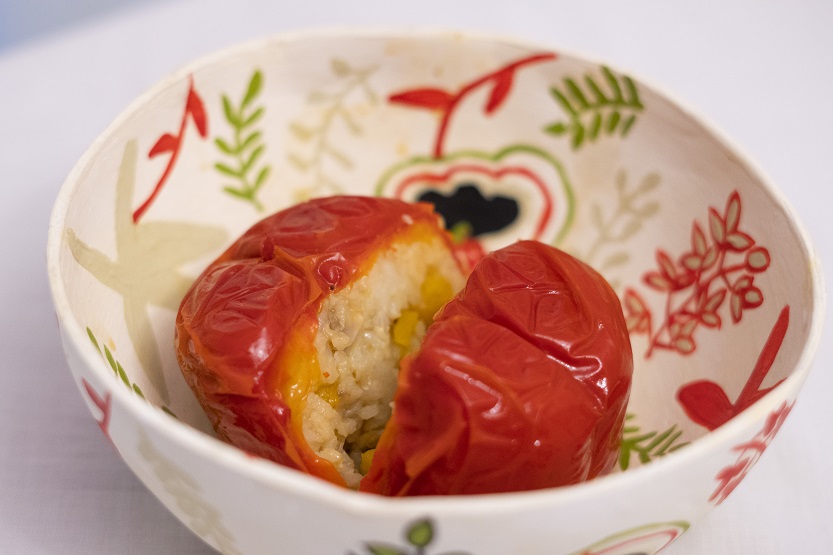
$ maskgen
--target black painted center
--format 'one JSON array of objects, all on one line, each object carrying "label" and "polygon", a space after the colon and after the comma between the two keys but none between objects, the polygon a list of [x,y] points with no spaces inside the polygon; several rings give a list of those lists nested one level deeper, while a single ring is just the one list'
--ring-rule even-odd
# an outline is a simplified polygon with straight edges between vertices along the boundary
[{"label": "black painted center", "polygon": [[477,236],[502,230],[509,226],[519,217],[519,206],[516,200],[509,197],[496,195],[489,198],[485,198],[475,183],[462,183],[453,190],[450,195],[445,195],[439,192],[431,190],[419,195],[418,200],[432,203],[436,211],[443,216],[447,229],[453,229],[459,224],[468,223],[471,227],[471,236]]}]

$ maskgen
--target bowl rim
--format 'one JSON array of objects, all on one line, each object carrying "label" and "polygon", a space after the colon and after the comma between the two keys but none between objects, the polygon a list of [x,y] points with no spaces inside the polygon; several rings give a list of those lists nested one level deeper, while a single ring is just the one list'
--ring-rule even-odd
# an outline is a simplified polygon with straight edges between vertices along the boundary
[{"label": "bowl rim", "polygon": [[[679,109],[685,116],[698,124],[720,145],[735,156],[739,164],[758,180],[762,190],[785,215],[806,255],[813,295],[810,327],[794,370],[780,385],[722,426],[694,440],[684,449],[645,465],[600,477],[580,484],[536,491],[461,496],[437,496],[394,498],[352,491],[265,460],[250,457],[242,451],[167,414],[123,388],[107,387],[115,406],[129,413],[140,423],[169,442],[179,444],[197,457],[206,457],[219,467],[277,490],[323,503],[349,513],[409,517],[418,512],[436,517],[462,515],[484,516],[570,503],[618,491],[628,491],[636,484],[657,475],[671,473],[679,466],[707,457],[717,449],[756,424],[783,401],[797,395],[809,372],[820,341],[826,301],[821,265],[808,233],[792,207],[770,178],[746,152],[715,125],[675,95],[636,73],[626,70],[627,75]],[[622,71],[618,64],[609,65],[593,56],[543,43],[494,32],[433,27],[364,27],[328,26],[281,32],[220,49],[197,59],[168,74],[132,101],[93,141],[65,178],[57,196],[49,220],[46,254],[50,290],[62,333],[71,341],[86,367],[104,383],[113,376],[91,344],[85,330],[73,315],[63,281],[60,265],[67,211],[83,175],[93,164],[99,152],[125,122],[139,113],[148,102],[189,75],[224,60],[282,44],[308,40],[372,39],[377,40],[402,38],[426,40],[451,37],[508,45],[533,50],[551,51],[589,63],[604,64]]]}]

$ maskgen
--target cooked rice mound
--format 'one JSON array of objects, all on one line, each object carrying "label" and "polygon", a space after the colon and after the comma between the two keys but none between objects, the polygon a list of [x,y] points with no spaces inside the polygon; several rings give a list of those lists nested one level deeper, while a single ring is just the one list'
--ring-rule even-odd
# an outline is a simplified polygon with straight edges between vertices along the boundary
[{"label": "cooked rice mound", "polygon": [[349,487],[357,487],[383,429],[390,418],[400,361],[404,355],[417,349],[434,313],[463,286],[464,279],[451,253],[439,239],[433,237],[426,241],[396,243],[379,255],[367,273],[342,290],[328,296],[322,303],[318,316],[318,329],[314,342],[320,368],[320,381],[316,390],[308,394],[303,415],[303,434],[310,447],[317,455],[332,462]]}]

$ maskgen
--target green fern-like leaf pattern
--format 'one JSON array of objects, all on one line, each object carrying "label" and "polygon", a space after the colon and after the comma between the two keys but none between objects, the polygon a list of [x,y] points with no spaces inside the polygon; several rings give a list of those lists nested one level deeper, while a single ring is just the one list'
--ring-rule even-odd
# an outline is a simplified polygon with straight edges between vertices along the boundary
[{"label": "green fern-like leaf pattern", "polygon": [[554,100],[566,114],[568,120],[560,120],[545,126],[544,132],[556,136],[568,136],[574,149],[580,148],[583,144],[596,141],[600,136],[618,134],[623,137],[627,136],[635,123],[638,115],[644,108],[635,83],[628,76],[618,75],[606,66],[602,66],[600,70],[601,76],[585,75],[581,82],[570,77],[564,78],[562,84],[551,87],[551,94]]},{"label": "green fern-like leaf pattern", "polygon": [[[660,204],[649,197],[660,184],[660,176],[656,173],[648,173],[639,184],[631,188],[627,184],[627,177],[625,171],[619,171],[615,178],[615,203],[613,209],[604,209],[609,202],[606,195],[605,205],[597,203],[591,205],[589,222],[595,231],[595,238],[586,251],[575,255],[606,274],[629,261],[630,253],[622,246],[642,229],[645,222],[659,212]],[[611,282],[615,289],[619,285]]]},{"label": "green fern-like leaf pattern", "polygon": [[627,470],[631,464],[633,456],[636,456],[641,464],[648,464],[653,460],[664,456],[686,446],[688,442],[682,441],[683,432],[674,425],[662,431],[653,431],[645,432],[638,426],[632,423],[636,416],[628,413],[623,433],[623,437],[620,449],[619,465],[622,470]]},{"label": "green fern-like leaf pattern", "polygon": [[[145,396],[138,384],[131,382],[125,370],[119,361],[115,357],[109,347],[105,344],[101,344],[97,339],[93,331],[88,326],[86,329],[89,339],[101,356],[105,359],[117,378],[129,389],[140,398],[145,399]],[[176,419],[176,415],[166,407],[162,406],[160,409]]]},{"label": "green fern-like leaf pattern", "polygon": [[370,76],[377,70],[378,66],[356,67],[341,58],[333,58],[330,63],[330,68],[335,78],[330,86],[313,91],[308,95],[309,117],[300,117],[290,123],[288,131],[296,144],[287,155],[289,162],[297,171],[307,175],[307,185],[294,191],[296,200],[301,201],[323,194],[340,194],[344,188],[333,173],[352,170],[355,162],[332,140],[334,129],[341,128],[354,137],[361,136],[364,131],[360,119],[361,112],[351,108],[351,99],[361,98],[364,104],[377,104],[377,95],[369,85]]},{"label": "green fern-like leaf pattern", "polygon": [[268,178],[272,167],[267,164],[261,164],[265,149],[262,131],[255,129],[254,125],[261,121],[265,111],[263,106],[254,107],[254,102],[260,94],[263,84],[263,78],[261,70],[256,70],[250,79],[243,97],[238,106],[226,95],[221,96],[223,113],[233,132],[230,138],[217,137],[214,142],[223,159],[214,164],[216,171],[226,178],[232,179],[232,183],[224,186],[222,190],[231,196],[250,203],[260,212],[263,208],[257,194]]}]

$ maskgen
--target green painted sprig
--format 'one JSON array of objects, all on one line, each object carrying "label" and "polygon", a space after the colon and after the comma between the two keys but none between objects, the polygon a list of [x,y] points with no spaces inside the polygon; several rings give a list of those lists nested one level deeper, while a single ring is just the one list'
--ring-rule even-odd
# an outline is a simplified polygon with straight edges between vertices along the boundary
[{"label": "green painted sprig", "polygon": [[[107,361],[117,378],[121,380],[127,388],[131,390],[138,396],[144,400],[146,400],[145,396],[140,387],[135,383],[131,382],[125,370],[119,361],[117,361],[107,345],[101,345],[91,329],[88,326],[86,329],[88,337],[95,348],[103,357]],[[166,407],[162,405],[161,410],[176,418],[176,415]]]},{"label": "green painted sprig", "polygon": [[638,113],[644,109],[636,86],[632,79],[627,76],[616,74],[607,67],[601,66],[602,80],[589,75],[584,76],[583,85],[570,77],[565,78],[561,87],[555,86],[551,88],[551,94],[555,101],[566,113],[568,120],[555,122],[545,127],[544,132],[557,136],[570,135],[572,148],[577,149],[586,142],[593,142],[603,134],[611,135],[618,133],[623,137],[627,135],[636,121]]},{"label": "green painted sprig", "polygon": [[626,424],[623,431],[623,437],[620,449],[619,466],[623,471],[628,469],[634,454],[638,457],[640,464],[646,464],[657,458],[662,457],[683,447],[687,446],[688,442],[680,441],[683,432],[674,425],[663,431],[644,432],[636,425],[627,425],[627,421],[635,419],[635,414],[627,414],[626,419]]},{"label": "green painted sprig", "polygon": [[[431,519],[426,518],[412,522],[405,531],[404,535],[408,546],[402,547],[376,542],[366,542],[365,547],[369,555],[428,555],[428,548],[435,537],[434,526]],[[467,553],[456,551],[454,552],[437,553],[437,555],[468,555]]]},{"label": "green painted sprig", "polygon": [[[593,264],[602,272],[629,262],[630,254],[621,246],[643,228],[644,222],[658,213],[660,207],[659,203],[649,198],[651,193],[660,185],[660,176],[655,173],[648,173],[638,185],[630,189],[627,185],[627,177],[624,171],[619,171],[615,179],[616,204],[612,211],[605,212],[600,204],[591,205],[590,223],[595,230],[596,236],[586,253],[580,256],[585,262]],[[604,257],[600,257],[604,253],[608,253]]]},{"label": "green painted sprig", "polygon": [[227,140],[219,137],[215,138],[215,144],[221,153],[230,159],[230,162],[215,162],[215,169],[226,177],[233,179],[237,183],[223,187],[226,193],[252,204],[260,211],[264,208],[256,195],[268,177],[271,170],[271,165],[256,166],[266,150],[261,131],[253,128],[255,124],[262,118],[265,110],[263,106],[253,106],[254,102],[262,90],[263,78],[260,70],[256,70],[249,81],[245,94],[239,105],[235,106],[227,95],[222,95],[223,111],[226,119],[233,131],[231,138]]}]

